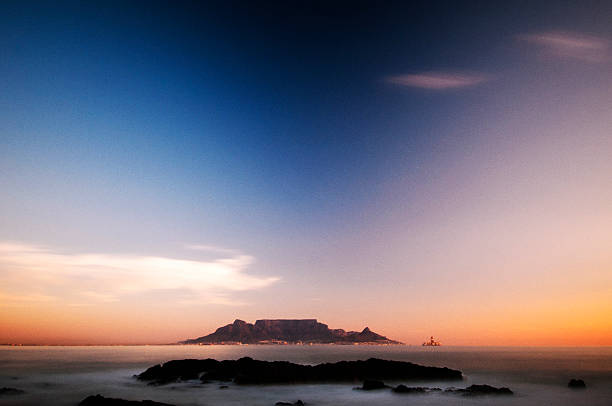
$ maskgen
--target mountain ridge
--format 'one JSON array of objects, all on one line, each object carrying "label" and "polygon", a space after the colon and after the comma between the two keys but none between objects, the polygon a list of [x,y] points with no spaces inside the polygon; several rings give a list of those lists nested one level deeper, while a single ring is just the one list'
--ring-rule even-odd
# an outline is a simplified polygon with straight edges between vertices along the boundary
[{"label": "mountain ridge", "polygon": [[361,332],[353,331],[346,331],[342,329],[331,329],[325,324],[321,323],[316,319],[261,319],[252,324],[236,318],[234,322],[218,328],[213,333],[193,339],[189,339],[179,342],[179,344],[279,344],[372,344],[385,345],[402,343],[388,338],[372,331],[366,326]]}]

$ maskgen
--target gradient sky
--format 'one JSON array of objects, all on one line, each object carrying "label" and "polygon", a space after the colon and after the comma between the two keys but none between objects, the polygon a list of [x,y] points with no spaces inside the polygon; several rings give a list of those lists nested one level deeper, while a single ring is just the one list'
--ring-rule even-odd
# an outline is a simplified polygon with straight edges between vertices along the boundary
[{"label": "gradient sky", "polygon": [[335,2],[97,2],[0,2],[0,343],[164,343],[199,336],[238,318],[252,322],[260,318],[317,318],[335,328],[361,330],[364,326],[395,339],[417,344],[432,334],[448,345],[612,345],[612,3],[606,2]]}]

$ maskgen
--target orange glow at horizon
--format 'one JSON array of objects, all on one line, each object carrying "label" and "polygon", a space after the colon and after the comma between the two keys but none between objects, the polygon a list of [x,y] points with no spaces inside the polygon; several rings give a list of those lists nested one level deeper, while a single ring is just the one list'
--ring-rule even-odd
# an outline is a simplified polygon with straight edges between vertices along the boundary
[{"label": "orange glow at horizon", "polygon": [[[330,328],[361,329],[367,324],[372,330],[411,345],[418,345],[432,334],[445,345],[540,346],[612,346],[612,309],[605,296],[595,299],[561,306],[553,305],[535,307],[526,313],[521,309],[502,309],[494,307],[485,311],[466,314],[461,316],[452,312],[432,320],[427,317],[414,318],[410,322],[398,323],[388,319],[383,319],[376,323],[342,322],[343,317],[320,316],[319,321],[329,324]],[[0,343],[65,345],[110,344],[165,344],[210,333],[216,328],[231,322],[232,318],[224,318],[217,321],[203,320],[200,326],[188,326],[195,318],[193,314],[176,317],[160,308],[128,313],[120,309],[90,308],[68,309],[57,306],[39,306],[4,308],[0,309],[0,323],[3,327],[0,337]],[[282,315],[277,318],[291,318]]]}]

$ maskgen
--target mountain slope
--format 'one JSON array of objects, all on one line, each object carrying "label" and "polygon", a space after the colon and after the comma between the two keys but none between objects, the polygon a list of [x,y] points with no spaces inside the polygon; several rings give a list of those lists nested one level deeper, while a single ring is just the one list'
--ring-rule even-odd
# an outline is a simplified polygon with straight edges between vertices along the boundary
[{"label": "mountain slope", "polygon": [[292,320],[288,319],[272,320],[258,320],[253,324],[240,320],[236,320],[232,323],[217,329],[214,333],[201,337],[180,342],[180,344],[234,344],[297,343],[325,343],[348,344],[356,343],[369,344],[402,344],[398,342],[373,332],[367,327],[360,332],[352,331],[347,332],[341,329],[330,329],[326,324],[320,323],[315,319]]}]

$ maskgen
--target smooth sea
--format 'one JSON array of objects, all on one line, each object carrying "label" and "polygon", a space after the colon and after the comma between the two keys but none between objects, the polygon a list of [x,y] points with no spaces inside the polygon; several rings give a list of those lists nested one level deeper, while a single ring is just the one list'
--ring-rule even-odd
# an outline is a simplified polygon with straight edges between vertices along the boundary
[{"label": "smooth sea", "polygon": [[[25,394],[0,396],[0,405],[76,405],[87,396],[96,394],[133,400],[147,399],[179,405],[237,405],[272,406],[279,401],[294,402],[299,399],[312,406],[336,405],[514,405],[518,406],[573,405],[612,406],[612,347],[558,348],[528,347],[482,347],[350,346],[326,345],[300,346],[250,346],[141,346],[25,347],[0,346],[0,387],[11,387],[23,390]],[[412,362],[432,366],[445,366],[463,371],[464,380],[457,382],[433,382],[387,381],[391,385],[402,383],[410,386],[449,387],[464,387],[473,384],[485,384],[509,387],[516,395],[509,397],[466,397],[455,394],[432,393],[426,394],[395,394],[389,390],[373,391],[354,390],[360,383],[240,386],[229,383],[227,389],[220,389],[218,383],[201,384],[197,381],[153,387],[132,377],[150,366],[170,360],[192,358],[238,359],[245,356],[263,360],[283,360],[305,364],[365,359],[372,357]],[[566,386],[571,377],[583,379],[588,387],[584,390],[572,390]]]}]

